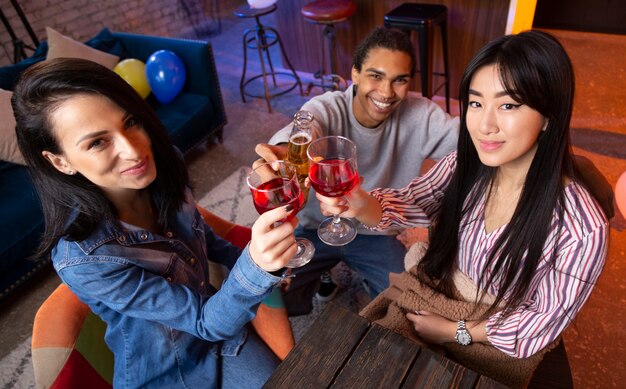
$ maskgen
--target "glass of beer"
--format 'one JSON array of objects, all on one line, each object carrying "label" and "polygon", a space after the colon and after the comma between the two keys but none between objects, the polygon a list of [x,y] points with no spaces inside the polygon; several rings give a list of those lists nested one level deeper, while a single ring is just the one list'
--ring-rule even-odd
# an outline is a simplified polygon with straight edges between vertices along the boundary
[{"label": "glass of beer", "polygon": [[312,125],[313,116],[311,112],[302,110],[297,112],[294,116],[294,121],[288,145],[288,161],[292,163],[296,168],[298,181],[303,194],[304,204],[308,199],[309,189],[304,184],[306,177],[307,179],[309,168],[309,161],[307,155],[308,148],[313,138]]}]

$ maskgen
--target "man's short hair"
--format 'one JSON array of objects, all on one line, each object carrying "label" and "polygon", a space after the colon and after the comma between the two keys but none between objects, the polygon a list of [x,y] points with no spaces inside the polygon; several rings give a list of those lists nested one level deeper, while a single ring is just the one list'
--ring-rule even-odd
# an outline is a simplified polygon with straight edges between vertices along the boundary
[{"label": "man's short hair", "polygon": [[352,65],[356,70],[360,72],[363,64],[367,58],[371,50],[377,48],[382,48],[390,50],[403,52],[409,55],[411,59],[411,77],[415,71],[415,54],[413,46],[410,39],[410,35],[398,30],[390,29],[383,27],[376,27],[359,43],[353,55]]}]

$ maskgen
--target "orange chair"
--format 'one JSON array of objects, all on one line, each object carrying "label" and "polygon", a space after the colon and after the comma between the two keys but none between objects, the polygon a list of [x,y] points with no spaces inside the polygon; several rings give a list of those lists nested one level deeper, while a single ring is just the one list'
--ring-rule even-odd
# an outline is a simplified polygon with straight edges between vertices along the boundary
[{"label": "orange chair", "polygon": [[34,322],[32,341],[32,358],[37,388],[83,388],[87,387],[91,389],[111,388],[113,376],[113,355],[105,343],[104,338],[106,324],[72,293],[65,284],[61,284],[45,301],[39,309],[35,317]]}]

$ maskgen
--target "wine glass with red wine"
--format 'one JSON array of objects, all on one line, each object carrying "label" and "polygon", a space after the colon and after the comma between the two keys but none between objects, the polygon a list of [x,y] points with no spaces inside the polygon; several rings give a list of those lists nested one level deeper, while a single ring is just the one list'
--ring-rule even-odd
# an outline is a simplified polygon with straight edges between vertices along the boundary
[{"label": "wine glass with red wine", "polygon": [[[347,138],[338,136],[327,136],[315,140],[310,144],[307,152],[310,161],[309,178],[312,187],[319,193],[327,197],[341,197],[347,194],[354,188],[358,181],[356,145]],[[349,243],[356,237],[357,231],[356,226],[352,220],[334,215],[321,222],[318,228],[318,236],[325,243],[332,246],[341,246]]]},{"label": "wine glass with red wine", "polygon": [[[257,167],[248,174],[247,183],[251,191],[255,208],[261,214],[273,209],[283,206],[292,205],[294,209],[287,217],[284,221],[291,220],[303,206],[304,198],[298,182],[296,167],[291,162],[279,160],[269,163],[265,163]],[[309,240],[302,238],[296,238],[296,242],[298,246],[298,250],[294,256],[286,266],[292,268],[300,267],[309,262],[312,258],[315,250],[313,245]]]}]

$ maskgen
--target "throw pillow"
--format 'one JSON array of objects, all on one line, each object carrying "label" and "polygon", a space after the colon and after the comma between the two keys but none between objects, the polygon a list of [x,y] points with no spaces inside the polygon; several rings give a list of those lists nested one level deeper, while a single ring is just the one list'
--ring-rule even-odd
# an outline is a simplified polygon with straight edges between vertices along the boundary
[{"label": "throw pillow", "polygon": [[48,39],[48,47],[47,59],[64,57],[79,58],[90,60],[100,64],[112,70],[119,61],[120,57],[98,50],[94,49],[86,45],[61,34],[50,27],[46,27],[46,31]]},{"label": "throw pillow", "polygon": [[93,48],[110,54],[119,56],[121,60],[122,59],[128,58],[131,56],[130,54],[122,42],[111,33],[105,26],[96,36],[85,42],[85,44]]},{"label": "throw pillow", "polygon": [[0,160],[8,161],[13,163],[25,165],[25,162],[20,152],[17,144],[17,140],[15,132],[15,120],[11,104],[12,92],[0,89],[0,118],[3,118],[0,121]]}]

